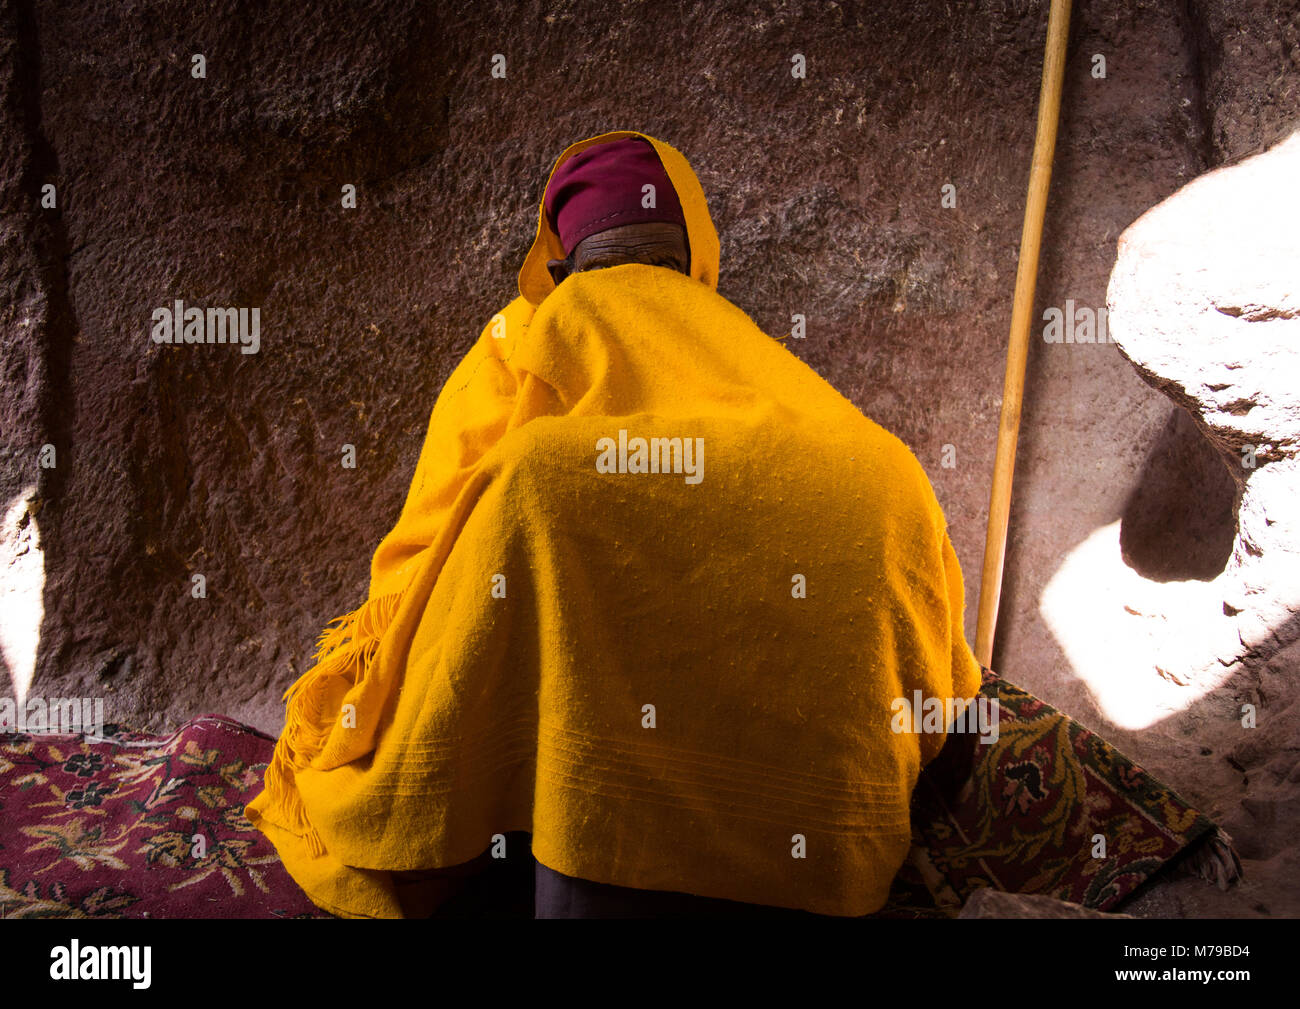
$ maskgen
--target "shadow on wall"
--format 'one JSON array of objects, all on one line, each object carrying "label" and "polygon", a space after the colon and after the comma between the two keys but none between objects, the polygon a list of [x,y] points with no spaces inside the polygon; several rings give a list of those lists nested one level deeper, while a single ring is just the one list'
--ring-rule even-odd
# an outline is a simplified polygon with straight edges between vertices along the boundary
[{"label": "shadow on wall", "polygon": [[1157,582],[1194,580],[1209,581],[1224,571],[1231,557],[1237,526],[1238,492],[1221,456],[1185,409],[1175,406],[1163,431],[1152,447],[1140,471],[1139,481],[1124,508],[1119,533],[1122,560],[1138,575]]}]

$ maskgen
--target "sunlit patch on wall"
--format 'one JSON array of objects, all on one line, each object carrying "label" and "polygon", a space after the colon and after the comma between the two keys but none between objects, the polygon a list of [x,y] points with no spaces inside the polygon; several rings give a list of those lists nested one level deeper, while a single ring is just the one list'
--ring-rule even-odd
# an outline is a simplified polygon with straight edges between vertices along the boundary
[{"label": "sunlit patch on wall", "polygon": [[8,503],[0,529],[0,655],[8,671],[14,696],[20,708],[24,704],[33,680],[43,615],[43,597],[45,576],[44,561],[37,524],[31,507],[36,491],[35,486],[27,488]]},{"label": "sunlit patch on wall", "polygon": [[1040,613],[1079,679],[1085,683],[1105,716],[1119,728],[1143,729],[1187,707],[1223,683],[1230,675],[1215,657],[1220,652],[1233,653],[1238,642],[1232,623],[1224,618],[1220,580],[1157,581],[1142,577],[1125,563],[1120,548],[1120,521],[1098,529],[1071,551],[1046,586],[1039,602]]}]

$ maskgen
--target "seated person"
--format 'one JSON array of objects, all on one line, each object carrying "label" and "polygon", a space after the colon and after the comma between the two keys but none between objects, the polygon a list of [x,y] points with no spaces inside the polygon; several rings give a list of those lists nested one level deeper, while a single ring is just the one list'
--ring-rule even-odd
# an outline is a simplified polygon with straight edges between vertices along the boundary
[{"label": "seated person", "polygon": [[289,872],[319,907],[349,918],[426,914],[439,902],[438,869],[520,856],[521,835],[552,877],[843,917],[880,909],[910,846],[909,801],[921,768],[942,749],[945,731],[897,731],[897,699],[969,699],[980,689],[980,668],[963,635],[963,582],[942,512],[915,456],[716,291],[720,247],[699,182],[680,152],[646,135],[623,131],[589,138],[562,153],[545,188],[536,238],[519,274],[519,296],[493,318],[440,393],[402,515],[373,556],[369,599],[322,634],[317,663],[287,691],[286,724],[248,818],[274,842]]}]

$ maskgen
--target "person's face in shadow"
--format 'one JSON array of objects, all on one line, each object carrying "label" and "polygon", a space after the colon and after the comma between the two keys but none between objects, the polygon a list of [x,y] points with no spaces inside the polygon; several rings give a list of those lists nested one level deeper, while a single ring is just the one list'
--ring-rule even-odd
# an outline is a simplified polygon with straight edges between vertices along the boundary
[{"label": "person's face in shadow", "polygon": [[667,267],[689,276],[689,255],[685,231],[680,225],[667,222],[645,222],[615,227],[589,236],[577,245],[566,260],[549,259],[547,266],[556,286],[573,273],[631,263]]}]

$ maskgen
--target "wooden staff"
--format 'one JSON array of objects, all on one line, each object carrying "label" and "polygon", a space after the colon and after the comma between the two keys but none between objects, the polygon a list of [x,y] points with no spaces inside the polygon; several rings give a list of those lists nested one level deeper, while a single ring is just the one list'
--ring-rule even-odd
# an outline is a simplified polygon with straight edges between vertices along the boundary
[{"label": "wooden staff", "polygon": [[1020,247],[998,437],[988,519],[977,624],[975,655],[984,666],[991,666],[994,634],[999,604],[1030,329],[1041,239],[1057,131],[1071,5],[1070,0],[1052,0],[1049,15],[1036,132]]}]

